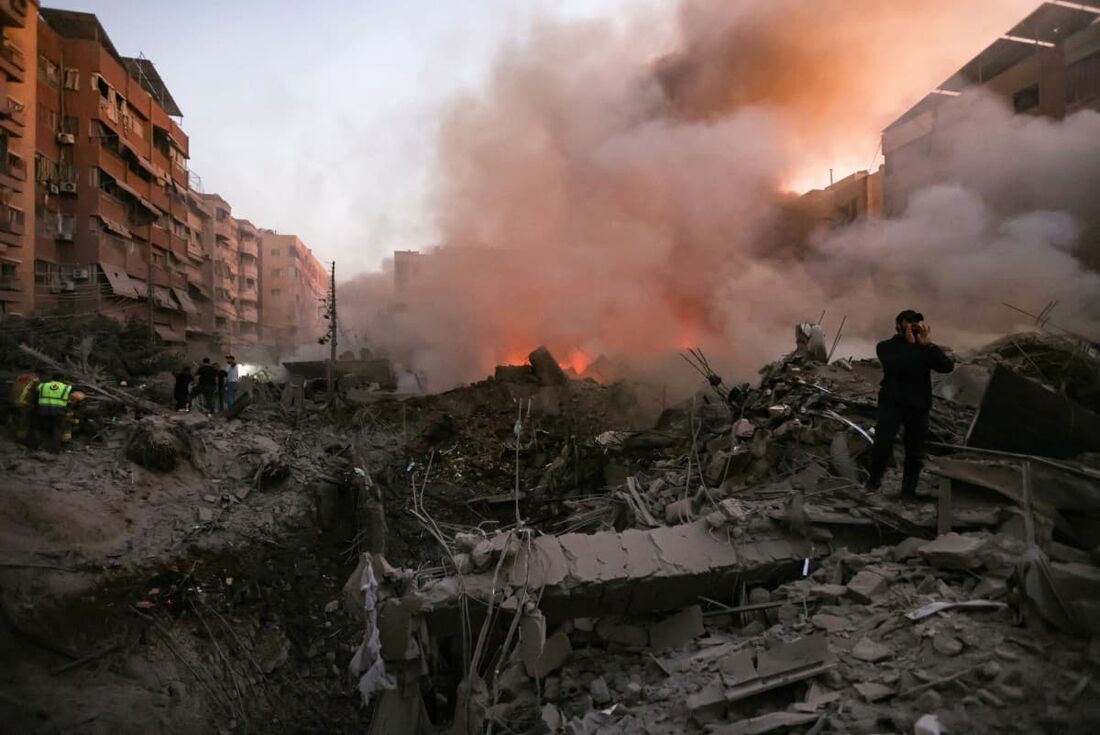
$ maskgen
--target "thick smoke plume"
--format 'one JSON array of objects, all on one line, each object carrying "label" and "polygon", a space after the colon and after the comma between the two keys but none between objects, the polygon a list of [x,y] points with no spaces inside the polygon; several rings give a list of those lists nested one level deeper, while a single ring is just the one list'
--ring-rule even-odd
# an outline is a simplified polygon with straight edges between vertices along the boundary
[{"label": "thick smoke plume", "polygon": [[1017,116],[976,93],[954,103],[971,107],[966,122],[941,137],[920,170],[890,172],[920,184],[902,217],[803,236],[783,224],[790,207],[789,182],[855,156],[869,162],[880,129],[1033,6],[1033,2],[882,2],[878,0],[772,0],[768,3],[686,0],[676,10],[675,37],[654,48],[669,19],[651,16],[620,23],[541,23],[526,41],[504,50],[483,93],[456,100],[441,128],[438,213],[441,242],[399,296],[403,311],[382,308],[391,295],[388,275],[363,279],[346,287],[362,329],[375,344],[429,374],[436,384],[481,378],[497,363],[519,361],[540,342],[577,370],[601,353],[644,363],[695,344],[743,374],[790,348],[794,323],[816,319],[823,309],[848,316],[846,353],[892,331],[892,314],[908,306],[924,310],[939,337],[963,347],[1014,326],[1014,314],[999,304],[1006,299],[1037,309],[1050,298],[1061,299],[1060,316],[1081,326],[1097,323],[1100,280],[1077,259],[1082,220],[1100,181],[1100,115],[1084,112],[1060,122]]}]

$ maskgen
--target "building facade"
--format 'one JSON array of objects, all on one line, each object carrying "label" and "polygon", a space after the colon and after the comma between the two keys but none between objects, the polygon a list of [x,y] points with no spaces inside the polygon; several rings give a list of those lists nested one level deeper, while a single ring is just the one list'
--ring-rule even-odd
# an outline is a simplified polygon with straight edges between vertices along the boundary
[{"label": "building facade", "polygon": [[327,332],[327,324],[324,319],[324,302],[329,292],[330,274],[306,245],[295,235],[277,234],[268,229],[260,232],[261,248],[261,284],[262,288],[261,327],[264,342],[285,353],[299,346],[314,343]]},{"label": "building facade", "polygon": [[920,163],[935,152],[938,138],[966,114],[966,106],[952,103],[965,90],[978,87],[1006,100],[1017,114],[1044,115],[1058,120],[1080,109],[1100,110],[1100,0],[1076,0],[1072,3],[1045,2],[921,100],[884,130],[882,143],[885,165],[883,192],[885,210],[888,215],[899,215],[906,207],[910,193],[928,183],[912,173],[921,169]]},{"label": "building facade", "polygon": [[34,103],[37,121],[34,136],[34,309],[79,313],[94,311],[122,319],[146,319],[164,342],[184,345],[188,315],[198,309],[190,297],[189,268],[188,138],[176,120],[182,115],[153,65],[145,59],[122,57],[94,15],[42,8],[37,19],[37,80]]},{"label": "building facade", "polygon": [[31,170],[34,154],[35,125],[34,92],[36,82],[34,60],[37,56],[36,18],[38,6],[26,0],[0,0],[0,150],[0,317],[29,314],[33,308],[34,274],[33,270],[34,236],[34,183]]},{"label": "building facade", "polygon": [[[231,204],[218,194],[202,192],[201,182],[188,168],[190,141],[181,126],[182,114],[155,66],[148,59],[121,56],[95,14],[42,8],[30,0],[0,0],[0,320],[39,313],[78,314],[99,313],[121,320],[138,319],[147,322],[162,341],[198,355],[242,351],[267,345],[288,351],[323,334],[320,302],[328,290],[328,273],[299,238],[258,229],[250,220],[234,218]],[[272,286],[265,289],[264,237],[274,238],[269,257]]]}]

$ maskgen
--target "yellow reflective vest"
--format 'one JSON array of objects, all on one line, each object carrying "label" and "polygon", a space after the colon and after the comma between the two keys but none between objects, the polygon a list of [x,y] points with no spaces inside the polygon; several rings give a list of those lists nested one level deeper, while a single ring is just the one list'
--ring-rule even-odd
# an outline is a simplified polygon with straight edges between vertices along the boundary
[{"label": "yellow reflective vest", "polygon": [[62,409],[67,407],[69,396],[72,390],[72,386],[58,381],[50,381],[41,383],[38,389],[38,403],[39,407],[54,407]]}]

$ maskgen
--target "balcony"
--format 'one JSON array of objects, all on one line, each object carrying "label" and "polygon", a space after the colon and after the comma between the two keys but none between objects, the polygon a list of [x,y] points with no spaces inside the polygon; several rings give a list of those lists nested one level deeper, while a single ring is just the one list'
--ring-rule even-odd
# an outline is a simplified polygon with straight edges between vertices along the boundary
[{"label": "balcony", "polygon": [[17,192],[21,192],[23,189],[22,182],[26,181],[27,173],[26,161],[20,156],[10,151],[6,161],[0,162],[0,184]]},{"label": "balcony", "polygon": [[254,280],[258,280],[259,276],[257,264],[254,262],[249,262],[242,260],[240,267],[240,275],[246,278],[250,278]]},{"label": "balcony", "polygon": [[25,216],[23,210],[0,204],[0,243],[22,247],[25,229]]},{"label": "balcony", "polygon": [[21,28],[25,26],[28,7],[28,0],[0,0],[0,25]]},{"label": "balcony", "polygon": [[251,256],[254,258],[258,258],[258,248],[257,241],[253,238],[248,238],[239,240],[239,252],[243,255]]},{"label": "balcony", "polygon": [[25,119],[25,105],[21,102],[11,97],[7,97],[6,102],[0,109],[0,127],[14,137],[22,137],[24,133]]},{"label": "balcony", "polygon": [[[24,290],[24,286],[17,276],[2,276],[0,279],[0,292],[6,292],[12,294],[20,293]],[[0,300],[4,300],[4,293],[0,293]]]},{"label": "balcony", "polygon": [[258,310],[255,306],[243,304],[238,306],[238,316],[241,321],[250,322],[254,323],[258,322]]},{"label": "balcony", "polygon": [[24,74],[26,66],[24,54],[8,40],[4,40],[0,45],[0,72],[6,75],[8,79],[17,83],[23,83],[25,78]]}]

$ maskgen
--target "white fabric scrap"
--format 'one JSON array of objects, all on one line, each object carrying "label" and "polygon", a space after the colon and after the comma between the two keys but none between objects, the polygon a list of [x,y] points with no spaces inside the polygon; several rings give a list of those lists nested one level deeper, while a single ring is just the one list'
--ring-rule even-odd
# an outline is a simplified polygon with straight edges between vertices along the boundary
[{"label": "white fabric scrap", "polygon": [[373,694],[378,691],[396,689],[396,683],[392,677],[386,673],[384,662],[380,654],[380,637],[377,621],[377,609],[376,604],[378,585],[368,556],[364,566],[360,586],[364,600],[366,627],[364,638],[349,665],[351,675],[358,678],[358,688],[362,696],[364,707],[368,705]]}]

